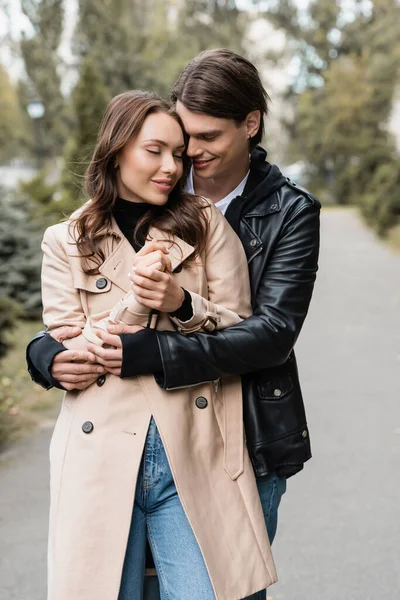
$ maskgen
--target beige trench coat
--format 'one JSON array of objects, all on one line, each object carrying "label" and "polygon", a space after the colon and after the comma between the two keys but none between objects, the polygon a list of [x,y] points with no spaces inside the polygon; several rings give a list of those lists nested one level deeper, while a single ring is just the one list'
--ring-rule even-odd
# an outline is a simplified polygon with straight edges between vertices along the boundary
[{"label": "beige trench coat", "polygon": [[[150,418],[154,416],[164,445],[179,496],[204,558],[217,600],[239,600],[276,582],[276,575],[254,475],[244,442],[240,377],[226,376],[220,382],[208,382],[189,388],[166,391],[159,387],[152,376],[122,379],[109,374],[83,392],[73,391],[65,394],[50,446],[51,494],[49,542],[49,575],[48,600],[117,600],[129,531],[137,477]],[[97,276],[86,276],[71,235],[71,228],[67,222],[50,227],[45,233],[43,243],[42,293],[45,325],[51,330],[61,325],[74,324],[84,328],[92,317],[95,323],[107,315],[129,295],[131,283],[128,276],[135,252],[114,222],[103,244],[105,259]],[[228,326],[250,315],[250,295],[247,264],[241,243],[222,215],[212,205],[207,209],[210,225],[205,256],[185,265],[176,276],[180,284],[191,292],[194,316],[190,323],[172,323],[168,315],[161,314],[156,325],[159,330],[179,328],[182,332]],[[174,268],[189,256],[194,249],[175,237]],[[209,401],[205,409],[198,409],[195,402],[200,395]],[[94,427],[86,434],[83,424],[89,421]],[[153,237],[162,238],[157,232],[151,232]],[[144,319],[140,309],[138,319]]]}]

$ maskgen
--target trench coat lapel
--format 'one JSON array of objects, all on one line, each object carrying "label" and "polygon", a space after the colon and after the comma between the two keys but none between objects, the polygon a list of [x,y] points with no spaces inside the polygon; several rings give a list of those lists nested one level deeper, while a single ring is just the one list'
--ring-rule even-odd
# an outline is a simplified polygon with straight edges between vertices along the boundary
[{"label": "trench coat lapel", "polygon": [[167,248],[169,252],[168,257],[171,262],[172,272],[194,252],[194,247],[190,245],[177,236],[169,236],[164,232],[153,227],[149,229],[148,240],[154,240],[166,242]]},{"label": "trench coat lapel", "polygon": [[131,270],[135,252],[133,248],[125,237],[121,233],[121,239],[116,247],[99,268],[100,273],[106,278],[119,287],[126,293],[131,289],[132,283],[128,276],[128,274]]}]

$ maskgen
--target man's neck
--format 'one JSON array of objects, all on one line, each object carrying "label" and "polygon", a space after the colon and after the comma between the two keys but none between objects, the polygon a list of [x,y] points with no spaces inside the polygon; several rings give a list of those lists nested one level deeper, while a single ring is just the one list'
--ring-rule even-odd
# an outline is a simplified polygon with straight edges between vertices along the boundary
[{"label": "man's neck", "polygon": [[248,173],[249,168],[249,164],[245,164],[242,169],[237,171],[230,177],[225,175],[218,177],[207,179],[199,177],[197,178],[193,170],[193,186],[196,194],[206,197],[215,203],[219,202],[234,190],[241,183]]}]

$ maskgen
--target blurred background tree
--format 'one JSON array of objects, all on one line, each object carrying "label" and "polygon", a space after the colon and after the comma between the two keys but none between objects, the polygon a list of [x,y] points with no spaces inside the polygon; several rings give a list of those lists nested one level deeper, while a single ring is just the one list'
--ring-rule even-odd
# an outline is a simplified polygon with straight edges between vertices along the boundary
[{"label": "blurred background tree", "polygon": [[30,204],[21,197],[17,198],[4,193],[4,190],[0,190],[0,209],[2,217],[0,223],[0,279],[2,283],[2,289],[1,294],[6,298],[10,298],[20,306],[20,315],[26,318],[40,318],[41,310],[40,279],[41,258],[40,245],[42,234],[42,223],[33,221]]},{"label": "blurred background tree", "polygon": [[0,163],[10,161],[19,155],[21,149],[20,144],[23,133],[22,120],[21,113],[18,101],[17,89],[11,83],[7,70],[0,63]]},{"label": "blurred background tree", "polygon": [[289,86],[288,95],[293,107],[293,117],[286,122],[289,132],[290,145],[288,153],[289,160],[307,160],[307,184],[327,202],[343,204],[359,204],[370,222],[381,235],[400,220],[397,200],[392,195],[385,199],[385,209],[374,210],[371,199],[376,191],[376,182],[382,178],[382,173],[395,172],[399,162],[393,137],[387,126],[399,80],[400,46],[400,4],[395,0],[374,0],[367,5],[360,0],[354,0],[352,12],[346,3],[323,0],[310,0],[307,10],[301,10],[296,2],[289,0],[280,0],[271,3],[268,14],[276,26],[284,30],[298,66],[296,75]]},{"label": "blurred background tree", "polygon": [[58,51],[63,29],[64,18],[63,0],[21,0],[21,10],[29,20],[34,35],[28,36],[23,34],[20,44],[27,80],[28,93],[32,99],[39,99],[44,104],[44,113],[40,125],[40,151],[44,157],[53,157],[59,155],[66,140],[68,130],[65,109],[65,100],[61,91],[61,81],[59,73],[59,68],[61,61]]},{"label": "blurred background tree", "polygon": [[61,179],[62,191],[61,203],[52,203],[52,208],[57,216],[57,210],[70,214],[78,205],[83,196],[82,191],[84,183],[84,175],[89,163],[96,137],[106,105],[110,97],[102,77],[102,73],[97,67],[92,55],[88,54],[83,60],[80,70],[79,80],[72,93],[71,106],[74,117],[74,127],[71,136],[68,140],[64,150],[64,166]]}]

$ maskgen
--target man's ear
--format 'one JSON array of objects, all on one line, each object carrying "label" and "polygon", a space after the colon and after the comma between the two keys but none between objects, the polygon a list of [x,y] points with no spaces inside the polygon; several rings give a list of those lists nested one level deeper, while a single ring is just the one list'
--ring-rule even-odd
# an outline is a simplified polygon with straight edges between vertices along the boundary
[{"label": "man's ear", "polygon": [[261,114],[259,110],[255,110],[248,113],[246,117],[246,125],[247,135],[249,139],[255,136],[258,131],[260,126]]}]

